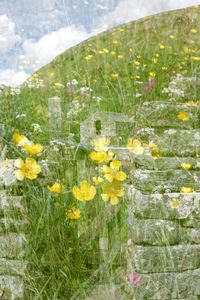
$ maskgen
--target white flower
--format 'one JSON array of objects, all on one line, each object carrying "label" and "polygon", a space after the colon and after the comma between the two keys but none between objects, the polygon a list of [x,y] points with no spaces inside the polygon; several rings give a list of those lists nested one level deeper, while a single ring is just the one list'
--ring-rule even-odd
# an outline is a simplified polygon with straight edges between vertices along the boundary
[{"label": "white flower", "polygon": [[42,130],[39,124],[34,123],[30,126],[33,127],[34,132],[42,132]]},{"label": "white flower", "polygon": [[78,83],[79,82],[75,79],[72,80],[67,82],[67,86],[76,86]]}]

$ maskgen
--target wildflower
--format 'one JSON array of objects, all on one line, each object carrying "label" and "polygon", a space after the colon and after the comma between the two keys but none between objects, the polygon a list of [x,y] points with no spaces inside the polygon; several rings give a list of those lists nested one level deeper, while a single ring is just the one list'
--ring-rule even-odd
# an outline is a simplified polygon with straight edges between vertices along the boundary
[{"label": "wildflower", "polygon": [[141,283],[141,276],[139,274],[135,273],[129,273],[127,277],[128,282],[131,283],[137,287],[139,287]]},{"label": "wildflower", "polygon": [[193,56],[190,58],[194,61],[200,61],[200,56]]},{"label": "wildflower", "polygon": [[138,65],[139,67],[140,63],[139,61],[135,61],[134,63],[137,67]]},{"label": "wildflower", "polygon": [[67,218],[72,219],[79,219],[81,214],[80,210],[74,207],[75,206],[71,206],[66,210],[66,214],[65,212]]},{"label": "wildflower", "polygon": [[103,178],[99,177],[93,177],[92,179],[95,185],[98,185],[103,182]]},{"label": "wildflower", "polygon": [[107,162],[108,162],[113,159],[115,155],[112,151],[108,151],[108,153],[104,151],[100,151],[96,152],[94,151],[90,153],[89,156],[90,159],[98,163]]},{"label": "wildflower", "polygon": [[162,44],[159,45],[160,49],[164,49],[166,47]]},{"label": "wildflower", "polygon": [[41,168],[33,158],[27,158],[25,162],[21,159],[20,158],[16,160],[15,161],[14,165],[20,170],[16,170],[14,173],[17,179],[21,181],[27,178],[31,180],[36,179],[38,175],[41,171]]},{"label": "wildflower", "polygon": [[98,139],[94,140],[91,142],[92,146],[94,146],[95,151],[107,151],[108,149],[109,144],[110,146],[110,139],[109,139],[104,136],[102,136]]},{"label": "wildflower", "polygon": [[123,196],[124,194],[124,190],[121,184],[117,181],[113,181],[112,183],[107,183],[103,185],[103,189],[104,193],[101,194],[102,199],[106,202],[110,200],[112,205],[115,205],[119,203],[119,199],[118,198]]},{"label": "wildflower", "polygon": [[160,157],[161,152],[156,144],[152,143],[151,142],[148,146],[151,153],[152,157],[156,158]]},{"label": "wildflower", "polygon": [[174,35],[170,35],[170,39],[174,39],[176,37]]},{"label": "wildflower", "polygon": [[63,192],[64,188],[63,184],[56,182],[51,186],[48,186],[48,190],[53,193],[59,193]]},{"label": "wildflower", "polygon": [[188,170],[193,166],[191,164],[187,163],[182,163],[181,166],[183,170]]},{"label": "wildflower", "polygon": [[115,45],[118,45],[119,43],[119,41],[118,40],[114,40],[111,42]]},{"label": "wildflower", "polygon": [[128,141],[127,147],[129,151],[136,155],[140,155],[143,154],[144,150],[144,148],[142,146],[140,141],[136,139],[129,138]]},{"label": "wildflower", "polygon": [[113,160],[110,164],[110,166],[108,166],[104,165],[102,168],[103,174],[104,172],[104,176],[109,182],[113,182],[115,180],[120,181],[124,181],[126,178],[126,174],[124,172],[120,171],[119,170],[121,166],[121,162],[118,160]]},{"label": "wildflower", "polygon": [[198,107],[198,102],[196,101],[191,100],[191,101],[186,102],[185,104],[188,106],[194,107]]},{"label": "wildflower", "polygon": [[14,133],[13,135],[13,139],[15,143],[19,146],[23,146],[30,141],[28,139],[25,135],[22,135],[18,133]]},{"label": "wildflower", "polygon": [[90,61],[93,57],[93,55],[88,55],[84,58],[88,61]]},{"label": "wildflower", "polygon": [[34,123],[30,126],[33,128],[34,132],[42,132],[42,130],[39,124],[35,123]]},{"label": "wildflower", "polygon": [[115,79],[119,77],[119,74],[115,73],[111,73],[113,74],[111,75],[113,79]]},{"label": "wildflower", "polygon": [[163,66],[162,69],[163,71],[167,71],[169,69],[165,66]]},{"label": "wildflower", "polygon": [[31,155],[36,155],[42,152],[44,148],[43,147],[41,144],[28,143],[23,146],[23,147],[25,151]]},{"label": "wildflower", "polygon": [[151,72],[150,71],[149,76],[152,78],[156,77],[156,73],[155,72]]},{"label": "wildflower", "polygon": [[105,48],[103,48],[104,53],[108,54],[109,52],[109,50]]},{"label": "wildflower", "polygon": [[84,180],[80,184],[80,189],[78,186],[74,186],[72,190],[72,192],[75,198],[80,201],[89,201],[93,199],[96,194],[96,188],[88,183],[88,182]]},{"label": "wildflower", "polygon": [[177,209],[180,205],[180,200],[175,198],[174,197],[171,201],[171,207],[175,209]]},{"label": "wildflower", "polygon": [[191,31],[191,33],[195,33],[193,34],[197,33],[197,29],[196,28],[192,28]]},{"label": "wildflower", "polygon": [[114,55],[112,56],[116,55],[116,52],[115,51],[111,51],[111,55]]},{"label": "wildflower", "polygon": [[194,192],[193,188],[189,187],[181,187],[180,192],[180,193],[184,194],[193,193]]},{"label": "wildflower", "polygon": [[182,121],[189,121],[189,116],[187,112],[179,112],[178,116],[178,120],[179,119]]}]

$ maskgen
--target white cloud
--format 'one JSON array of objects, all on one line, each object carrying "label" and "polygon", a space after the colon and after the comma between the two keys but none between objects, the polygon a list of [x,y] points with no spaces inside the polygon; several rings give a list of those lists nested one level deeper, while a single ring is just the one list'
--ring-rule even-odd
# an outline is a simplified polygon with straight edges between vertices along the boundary
[{"label": "white cloud", "polygon": [[1,70],[0,71],[0,83],[3,84],[10,86],[16,87],[21,84],[27,79],[29,75],[27,74],[23,71],[16,71],[12,69],[3,69]]},{"label": "white cloud", "polygon": [[155,14],[160,12],[182,8],[194,5],[200,4],[200,0],[177,0],[179,1],[171,0],[166,1],[158,0],[151,1],[147,0],[121,0],[113,11],[104,16],[100,21],[98,27],[105,30],[115,25],[122,24],[134,20],[147,16]]},{"label": "white cloud", "polygon": [[23,48],[25,52],[25,58],[29,63],[33,64],[37,63],[38,67],[46,64],[50,62],[53,58],[69,48],[88,38],[88,33],[81,27],[77,27],[73,25],[71,26],[62,28],[57,31],[51,32],[43,36],[42,38],[35,42],[31,40],[26,40],[23,44]]},{"label": "white cloud", "polygon": [[0,54],[4,53],[9,50],[12,49],[16,42],[20,41],[20,37],[15,33],[15,24],[4,14],[5,15],[0,15]]}]

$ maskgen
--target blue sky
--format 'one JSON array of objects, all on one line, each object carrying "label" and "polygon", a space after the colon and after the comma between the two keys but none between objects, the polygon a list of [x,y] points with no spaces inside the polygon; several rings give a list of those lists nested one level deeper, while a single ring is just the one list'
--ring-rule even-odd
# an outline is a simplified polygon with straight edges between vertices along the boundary
[{"label": "blue sky", "polygon": [[145,0],[0,0],[0,83],[16,86],[22,83],[30,74],[34,72],[42,66],[48,63],[58,54],[97,33],[121,24],[160,12],[200,4],[200,0],[197,1],[193,0],[151,0],[153,1]]}]

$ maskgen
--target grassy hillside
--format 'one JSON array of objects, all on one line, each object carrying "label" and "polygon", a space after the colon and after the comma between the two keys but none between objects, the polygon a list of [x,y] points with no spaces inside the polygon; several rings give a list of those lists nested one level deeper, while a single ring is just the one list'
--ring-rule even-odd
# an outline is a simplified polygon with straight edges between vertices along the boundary
[{"label": "grassy hillside", "polygon": [[[75,134],[75,141],[79,143],[79,122],[97,110],[124,113],[131,117],[140,112],[138,107],[145,101],[168,100],[170,95],[162,92],[177,74],[181,74],[186,77],[200,77],[200,41],[199,37],[200,19],[200,6],[157,15],[124,25],[95,36],[58,56],[48,65],[42,68],[34,74],[18,89],[5,88],[0,95],[0,101],[1,105],[0,118],[3,140],[8,146],[8,158],[24,157],[24,153],[20,149],[13,145],[12,136],[16,130],[25,135],[29,138],[47,147],[50,141],[49,126],[48,99],[57,96],[62,98],[62,132],[60,137],[68,137],[69,131]],[[80,244],[77,235],[77,223],[70,224],[66,223],[64,211],[72,201],[72,196],[70,192],[71,184],[67,181],[69,177],[66,170],[71,167],[60,162],[58,156],[56,165],[50,166],[51,172],[49,176],[41,175],[41,181],[24,181],[10,191],[13,193],[26,195],[26,212],[29,225],[29,244],[27,252],[27,258],[30,263],[30,269],[27,275],[27,288],[30,299],[69,299],[81,286],[93,271],[88,265],[87,255],[94,245]],[[48,193],[47,186],[57,180],[63,182],[66,187],[65,193],[57,195]],[[181,100],[191,100],[198,101],[200,97],[200,89],[192,90],[192,94]],[[46,147],[40,160],[48,158]],[[93,277],[86,283],[86,288],[92,283]],[[79,208],[85,208],[81,203]]]}]

